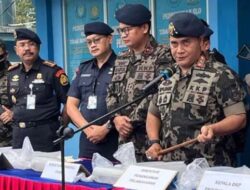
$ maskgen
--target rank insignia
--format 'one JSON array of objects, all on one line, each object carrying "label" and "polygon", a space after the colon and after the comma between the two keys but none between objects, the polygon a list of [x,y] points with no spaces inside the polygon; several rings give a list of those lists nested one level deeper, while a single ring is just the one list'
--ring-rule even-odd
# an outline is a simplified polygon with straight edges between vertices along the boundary
[{"label": "rank insignia", "polygon": [[16,81],[14,82],[19,81],[19,76],[18,75],[15,75],[12,77],[12,81]]}]

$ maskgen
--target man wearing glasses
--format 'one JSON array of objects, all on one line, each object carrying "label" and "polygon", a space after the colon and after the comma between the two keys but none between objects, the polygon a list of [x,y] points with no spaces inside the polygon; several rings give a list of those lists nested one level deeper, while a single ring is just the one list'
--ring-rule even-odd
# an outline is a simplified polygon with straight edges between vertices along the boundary
[{"label": "man wearing glasses", "polygon": [[[142,95],[142,88],[157,76],[159,75],[160,70],[162,70],[172,63],[172,58],[168,47],[161,45],[159,45],[150,33],[151,21],[151,12],[144,6],[140,4],[128,4],[116,11],[115,16],[119,23],[118,33],[120,34],[122,40],[128,49],[120,54],[117,58],[114,69],[112,80],[108,90],[107,103],[109,110],[112,110],[134,100],[138,96]],[[115,115],[110,121],[119,133],[119,139],[120,143],[132,141],[135,144],[136,158],[138,162],[147,160],[145,154],[146,144],[146,134],[145,123],[149,101],[152,97],[150,96],[142,100],[129,107],[126,108]],[[153,144],[158,142],[149,142]]]},{"label": "man wearing glasses", "polygon": [[[88,61],[81,63],[77,72],[76,71],[76,76],[68,93],[67,107],[69,116],[77,127],[81,127],[107,113],[107,108],[105,98],[106,98],[108,85],[110,83],[114,64],[116,56],[111,47],[113,29],[103,22],[93,22],[85,25],[84,30],[86,37],[86,43],[90,53],[94,58]],[[80,137],[79,157],[86,158],[92,158],[93,153],[97,152],[112,161],[115,161],[112,155],[118,149],[118,135],[116,130],[110,128],[110,126],[107,122],[108,119],[104,119],[83,130]]]}]

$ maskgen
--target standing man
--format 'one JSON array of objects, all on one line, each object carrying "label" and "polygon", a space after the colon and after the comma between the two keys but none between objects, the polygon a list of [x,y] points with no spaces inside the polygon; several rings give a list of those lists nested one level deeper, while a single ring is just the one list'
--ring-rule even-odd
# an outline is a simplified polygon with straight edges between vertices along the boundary
[{"label": "standing man", "polygon": [[[71,87],[68,93],[67,107],[68,115],[77,127],[81,127],[98,118],[106,114],[107,112],[107,107],[105,99],[107,95],[107,89],[111,79],[114,64],[116,56],[111,47],[112,41],[112,35],[113,29],[103,22],[93,22],[85,25],[84,30],[86,37],[86,42],[90,53],[94,58],[88,61],[81,63]],[[113,128],[112,130],[108,121],[109,117],[99,121],[95,124],[83,130],[80,137],[79,157],[92,158],[93,153],[97,152],[108,159],[114,162],[113,153],[118,149],[118,134]]]},{"label": "standing man", "polygon": [[7,60],[8,54],[5,43],[1,40],[0,41],[0,102],[0,128],[0,147],[11,146],[12,133],[12,129],[10,123],[6,121],[6,117],[5,108],[9,108],[10,106],[7,93],[7,70],[10,65],[10,62]]},{"label": "standing man", "polygon": [[[132,101],[137,97],[143,94],[142,88],[153,79],[166,67],[173,62],[169,49],[169,48],[162,45],[159,45],[150,33],[151,21],[151,12],[144,6],[140,4],[128,4],[116,11],[115,16],[119,23],[118,31],[123,41],[128,48],[128,49],[120,54],[116,60],[111,83],[108,90],[107,104],[110,111]],[[131,106],[126,108],[118,113],[112,118],[111,122],[119,133],[120,144],[131,141],[135,144],[136,157],[138,162],[146,160],[145,154],[146,144],[146,130],[145,123],[150,96],[140,101],[135,103]]]},{"label": "standing man", "polygon": [[246,121],[246,113],[243,102],[244,96],[244,90],[239,82],[238,77],[228,66],[215,60],[207,59],[204,55],[205,47],[204,36],[207,32],[207,27],[204,26],[200,19],[191,13],[177,13],[170,18],[169,23],[169,35],[171,52],[178,66],[177,71],[170,79],[161,83],[159,87],[158,92],[153,98],[150,104],[147,119],[147,133],[150,140],[158,141],[151,146],[147,151],[147,155],[151,158],[161,160],[162,156],[157,153],[163,148],[167,148],[172,146],[197,137],[198,143],[182,148],[178,149],[163,156],[164,161],[182,161],[191,162],[194,158],[205,157],[211,166],[220,165],[231,166],[235,166],[236,162],[236,148],[234,139],[232,134],[245,127]]},{"label": "standing man", "polygon": [[206,59],[213,59],[222,63],[226,64],[226,61],[224,56],[215,48],[214,47],[211,51],[210,48],[210,37],[213,33],[213,32],[210,28],[208,24],[205,20],[201,19],[200,19],[204,25],[206,29],[206,31],[204,35],[203,34],[204,42],[204,54],[206,57]]},{"label": "standing man", "polygon": [[[60,146],[54,146],[53,142],[57,137],[56,132],[60,125],[58,118],[61,114],[60,111],[61,103],[66,104],[66,95],[69,88],[68,78],[62,68],[51,62],[42,60],[39,55],[40,46],[41,42],[37,34],[30,30],[25,28],[16,29],[14,36],[16,40],[15,50],[22,63],[9,67],[8,84],[8,89],[13,106],[12,105],[13,121],[13,148],[21,148],[25,137],[28,136],[35,151],[39,151],[50,152],[59,150]],[[62,120],[65,125],[68,123],[68,119],[66,115],[65,108],[62,113]]]}]

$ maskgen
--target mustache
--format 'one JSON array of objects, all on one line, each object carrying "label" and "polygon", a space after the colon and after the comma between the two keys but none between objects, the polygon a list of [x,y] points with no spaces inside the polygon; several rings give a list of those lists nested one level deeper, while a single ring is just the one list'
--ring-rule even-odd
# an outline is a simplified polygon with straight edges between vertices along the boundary
[{"label": "mustache", "polygon": [[29,51],[27,51],[22,55],[26,56],[24,55],[34,55],[34,53]]}]

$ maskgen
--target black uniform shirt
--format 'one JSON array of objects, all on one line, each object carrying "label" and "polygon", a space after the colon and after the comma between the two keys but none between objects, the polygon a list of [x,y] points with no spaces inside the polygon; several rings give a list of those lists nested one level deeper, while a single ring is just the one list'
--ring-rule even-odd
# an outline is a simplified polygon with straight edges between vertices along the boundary
[{"label": "black uniform shirt", "polygon": [[[14,115],[14,119],[16,122],[25,121],[36,121],[47,120],[53,118],[58,117],[60,113],[60,103],[66,103],[66,95],[69,88],[68,78],[65,73],[61,68],[50,62],[45,61],[40,58],[34,63],[31,69],[27,73],[25,70],[23,64],[20,64],[9,71],[8,80],[8,89],[13,106]],[[30,84],[33,84],[32,93],[36,96],[35,109],[27,109],[27,95],[31,93]]]},{"label": "black uniform shirt", "polygon": [[[68,93],[68,96],[74,97],[80,100],[80,111],[85,119],[90,122],[102,116],[108,112],[106,102],[105,100],[107,95],[107,88],[111,80],[112,72],[116,56],[113,52],[106,63],[99,69],[97,65],[96,58],[89,61],[82,63],[79,68],[79,71],[77,71],[75,79],[72,82],[72,84]],[[114,162],[113,153],[118,149],[118,135],[116,130],[111,130],[102,142],[94,144],[87,139],[85,133],[81,133],[80,143],[79,148],[79,157],[92,158],[93,153],[97,152],[108,159]],[[97,102],[96,109],[88,109],[88,100],[89,96],[96,96]],[[95,123],[98,125],[102,125],[109,119],[107,118]]]},{"label": "black uniform shirt", "polygon": [[[76,74],[76,76],[72,83],[71,87],[68,93],[68,96],[74,97],[80,100],[80,111],[83,115],[85,119],[89,122],[107,113],[107,108],[105,99],[107,94],[107,88],[111,80],[112,72],[113,67],[116,56],[113,52],[107,62],[99,69],[96,62],[96,59],[93,59],[86,62],[81,63],[80,67]],[[88,103],[88,98],[92,95],[97,96],[97,109],[87,109]],[[104,121],[97,122],[97,126],[103,124],[107,119]]]}]

